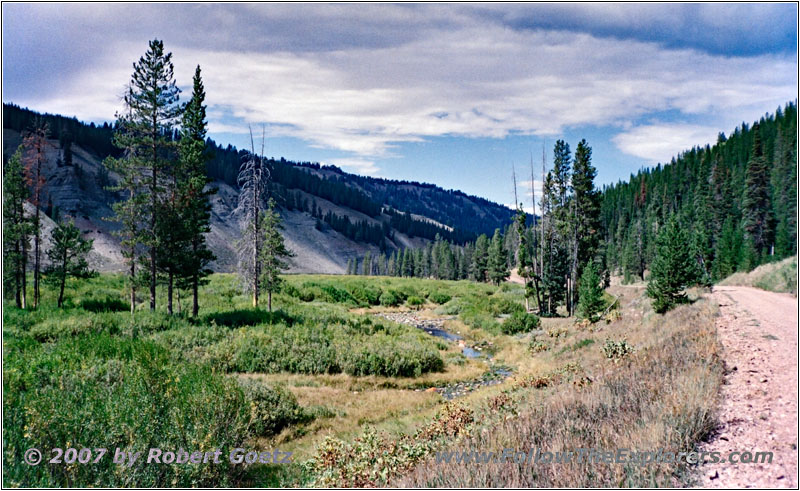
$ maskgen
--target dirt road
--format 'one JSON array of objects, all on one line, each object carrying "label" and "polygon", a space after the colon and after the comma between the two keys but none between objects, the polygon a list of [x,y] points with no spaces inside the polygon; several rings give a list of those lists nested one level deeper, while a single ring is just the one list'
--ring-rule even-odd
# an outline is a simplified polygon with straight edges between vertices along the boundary
[{"label": "dirt road", "polygon": [[760,488],[797,488],[798,376],[798,300],[791,295],[774,293],[747,287],[721,286],[714,288],[713,295],[721,307],[716,326],[722,343],[727,373],[721,394],[720,426],[710,442],[700,448],[706,451],[718,451],[725,457],[730,451],[749,452],[774,451],[773,464],[706,464],[700,468],[701,476],[700,485],[704,487],[727,488],[755,487]]}]

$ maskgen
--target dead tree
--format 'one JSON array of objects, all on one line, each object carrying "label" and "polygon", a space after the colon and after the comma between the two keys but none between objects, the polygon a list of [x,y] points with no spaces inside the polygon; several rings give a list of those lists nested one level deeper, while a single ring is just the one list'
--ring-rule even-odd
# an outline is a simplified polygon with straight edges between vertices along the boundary
[{"label": "dead tree", "polygon": [[253,308],[258,306],[260,268],[258,260],[263,239],[259,221],[261,213],[264,208],[266,185],[269,179],[270,175],[263,156],[264,136],[262,134],[262,147],[260,156],[255,153],[252,132],[251,128],[251,151],[241,166],[238,176],[238,183],[240,190],[239,199],[235,213],[244,224],[242,237],[237,246],[238,262],[237,267],[245,292],[252,292]]}]

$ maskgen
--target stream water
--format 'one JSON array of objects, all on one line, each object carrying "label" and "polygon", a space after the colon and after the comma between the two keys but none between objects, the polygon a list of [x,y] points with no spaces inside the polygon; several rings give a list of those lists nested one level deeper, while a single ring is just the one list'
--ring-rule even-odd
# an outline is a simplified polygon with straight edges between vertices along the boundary
[{"label": "stream water", "polygon": [[485,358],[489,366],[489,370],[480,377],[476,379],[449,384],[445,386],[435,388],[445,399],[450,400],[463,396],[479,388],[498,384],[503,382],[508,377],[512,375],[512,371],[506,367],[492,365],[490,361],[492,357],[490,353],[484,352],[480,346],[468,346],[464,341],[463,337],[444,329],[444,322],[451,318],[429,319],[422,319],[410,312],[376,314],[378,316],[396,322],[413,326],[424,331],[428,334],[448,341],[458,343],[464,356],[471,359]]}]

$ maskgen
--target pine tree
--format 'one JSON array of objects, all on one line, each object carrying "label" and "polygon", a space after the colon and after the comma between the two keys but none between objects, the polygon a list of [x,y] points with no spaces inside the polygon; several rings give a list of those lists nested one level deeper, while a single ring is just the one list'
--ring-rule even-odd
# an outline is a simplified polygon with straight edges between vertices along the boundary
[{"label": "pine tree", "polygon": [[598,314],[602,313],[605,306],[605,301],[603,297],[604,290],[602,284],[602,279],[599,273],[599,268],[593,260],[584,266],[579,287],[579,298],[576,311],[577,316],[582,319],[587,319],[594,324],[598,319]]},{"label": "pine tree", "polygon": [[206,265],[216,258],[208,247],[205,236],[210,230],[211,205],[208,198],[218,191],[214,188],[205,189],[210,181],[206,173],[206,163],[209,158],[206,149],[207,123],[206,118],[205,93],[199,64],[194,75],[192,96],[183,113],[181,138],[179,143],[182,173],[179,192],[183,208],[182,218],[187,231],[189,250],[184,254],[187,259],[184,263],[183,275],[191,286],[192,294],[192,316],[197,317],[199,308],[198,297],[198,289],[210,272]]},{"label": "pine tree", "polygon": [[268,310],[272,312],[272,295],[279,290],[282,280],[279,275],[288,267],[288,263],[283,259],[295,256],[292,252],[286,248],[281,231],[280,217],[275,210],[275,200],[270,199],[266,209],[263,213],[262,220],[264,234],[263,245],[260,252],[261,274],[261,285],[268,295]]},{"label": "pine tree", "polygon": [[681,226],[675,216],[669,219],[658,235],[656,241],[656,255],[651,266],[651,274],[647,289],[648,296],[653,299],[653,308],[658,313],[663,313],[669,310],[675,305],[686,301],[685,288],[697,282],[699,278],[698,267],[692,252],[691,243],[687,233]]},{"label": "pine tree", "polygon": [[736,272],[743,259],[742,240],[742,235],[741,230],[737,227],[733,217],[728,217],[723,225],[720,237],[715,252],[714,273],[714,277],[718,279],[724,278]]},{"label": "pine tree", "polygon": [[130,311],[133,317],[136,306],[136,293],[138,282],[136,267],[137,263],[137,251],[146,205],[146,195],[141,191],[144,185],[140,169],[145,165],[139,151],[140,131],[132,117],[133,108],[128,105],[128,115],[117,114],[116,129],[112,139],[112,144],[123,152],[121,158],[107,157],[103,162],[103,168],[115,172],[119,177],[117,184],[106,187],[110,191],[123,193],[124,199],[113,203],[114,216],[113,220],[119,223],[121,227],[113,232],[120,240],[121,252],[126,264]]},{"label": "pine tree", "polygon": [[506,253],[503,247],[503,238],[499,229],[496,229],[489,248],[488,259],[488,277],[491,282],[499,286],[501,282],[508,278],[510,274],[507,263]]},{"label": "pine tree", "polygon": [[146,169],[145,175],[140,176],[145,185],[141,190],[143,197],[136,201],[137,205],[146,207],[138,212],[147,220],[143,227],[137,230],[137,242],[144,244],[149,250],[148,262],[149,266],[150,310],[156,310],[157,257],[160,239],[157,229],[166,176],[160,175],[170,164],[175,143],[172,139],[172,129],[182,109],[178,102],[180,90],[176,86],[173,73],[172,53],[165,53],[163,42],[159,40],[149,41],[149,49],[135,64],[127,93],[124,98],[128,113],[121,118],[120,127],[124,127],[124,138],[118,140],[122,147],[129,150],[130,165]]},{"label": "pine tree", "polygon": [[27,254],[32,227],[30,218],[25,216],[24,205],[30,194],[26,184],[22,162],[23,148],[21,145],[6,163],[3,179],[3,283],[5,292],[13,292],[16,306],[23,309],[27,307],[26,292]]},{"label": "pine tree", "polygon": [[[585,140],[581,140],[576,148],[572,178],[574,219],[572,282],[575,286],[575,281],[582,276],[583,265],[595,261],[602,234],[600,215],[600,195],[594,186],[594,179],[596,175],[596,170],[591,162],[591,149]],[[570,304],[574,304],[575,298]]]},{"label": "pine tree", "polygon": [[73,221],[61,222],[52,234],[52,247],[47,253],[50,265],[44,272],[45,279],[59,286],[59,294],[57,304],[60,309],[63,305],[64,294],[66,281],[68,277],[83,278],[93,275],[87,264],[86,256],[92,249],[93,240],[83,238],[80,230],[75,226]]},{"label": "pine tree", "polygon": [[471,275],[473,279],[479,282],[484,282],[488,281],[488,269],[489,239],[485,234],[481,234],[476,240],[475,245],[475,249],[471,271]]},{"label": "pine tree", "polygon": [[770,179],[767,162],[762,146],[759,125],[755,124],[753,128],[753,144],[752,153],[747,165],[743,210],[744,227],[753,253],[748,254],[748,270],[757,266],[770,244],[771,220],[770,214],[771,210],[769,183]]}]

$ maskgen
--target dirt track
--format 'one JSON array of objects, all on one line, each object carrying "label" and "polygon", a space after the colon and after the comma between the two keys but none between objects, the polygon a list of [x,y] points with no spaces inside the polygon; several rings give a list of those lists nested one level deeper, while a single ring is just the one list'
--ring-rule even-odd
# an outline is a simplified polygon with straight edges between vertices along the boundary
[{"label": "dirt track", "polygon": [[723,457],[731,451],[774,451],[773,464],[707,464],[701,467],[700,486],[720,488],[796,488],[798,484],[797,474],[798,442],[797,386],[798,382],[798,324],[797,299],[791,295],[768,292],[750,287],[722,286],[714,288],[713,296],[721,307],[716,327],[722,344],[727,373],[721,394],[720,425],[710,442],[700,448],[706,451],[719,451]]}]

